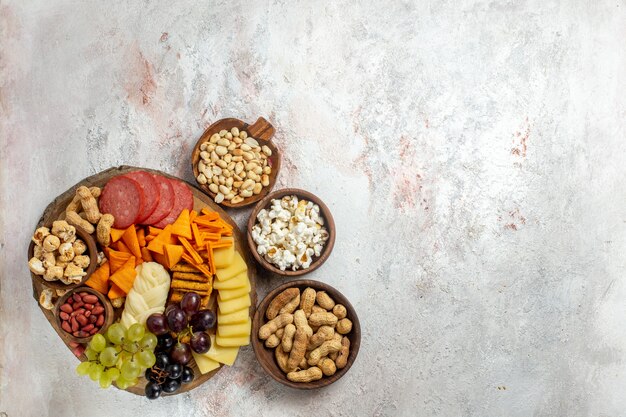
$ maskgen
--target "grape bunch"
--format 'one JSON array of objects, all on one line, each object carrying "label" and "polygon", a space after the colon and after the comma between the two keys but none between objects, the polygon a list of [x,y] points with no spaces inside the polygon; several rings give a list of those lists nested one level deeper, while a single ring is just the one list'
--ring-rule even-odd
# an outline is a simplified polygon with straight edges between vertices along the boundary
[{"label": "grape bunch", "polygon": [[115,323],[108,328],[105,335],[95,334],[84,351],[88,361],[81,362],[76,369],[78,375],[88,375],[94,381],[99,381],[101,388],[108,388],[114,381],[119,389],[124,389],[136,385],[139,377],[144,370],[152,367],[156,362],[154,351],[158,342],[157,337],[146,330],[142,324],[136,323],[126,329],[121,323]]},{"label": "grape bunch", "polygon": [[211,348],[211,339],[206,331],[216,325],[216,315],[210,310],[200,309],[201,298],[197,293],[189,292],[184,295],[179,305],[172,304],[167,307],[164,313],[155,313],[148,317],[146,325],[150,331],[158,336],[156,362],[152,368],[146,372],[146,377],[149,381],[145,391],[147,397],[153,399],[158,398],[162,392],[171,393],[179,389],[182,384],[192,381],[194,376],[191,368],[187,366],[192,357],[192,350],[197,353],[205,353]]}]

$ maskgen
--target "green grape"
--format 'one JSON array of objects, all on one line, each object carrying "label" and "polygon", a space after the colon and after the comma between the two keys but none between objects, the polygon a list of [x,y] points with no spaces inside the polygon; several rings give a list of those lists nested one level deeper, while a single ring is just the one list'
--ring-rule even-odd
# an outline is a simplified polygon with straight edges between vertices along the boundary
[{"label": "green grape", "polygon": [[96,351],[89,347],[87,347],[84,352],[86,356],[89,361],[93,361],[97,359],[98,358],[98,354]]},{"label": "green grape", "polygon": [[131,342],[136,342],[140,341],[143,337],[145,333],[145,329],[143,325],[139,323],[135,323],[128,328],[127,331],[128,340],[133,341]]},{"label": "green grape", "polygon": [[117,360],[117,354],[116,350],[112,347],[107,347],[100,353],[99,358],[100,361],[104,366],[109,367],[114,366]]},{"label": "green grape", "polygon": [[100,378],[103,372],[103,366],[99,364],[93,364],[90,368],[89,372],[89,376],[92,381],[98,381]]},{"label": "green grape", "polygon": [[120,371],[116,368],[110,368],[105,371],[105,375],[106,373],[112,381],[116,381],[120,376]]},{"label": "green grape", "polygon": [[129,381],[120,376],[116,381],[116,383],[117,387],[123,390],[124,390],[131,386]]},{"label": "green grape", "polygon": [[125,327],[120,323],[116,323],[111,325],[108,329],[106,333],[107,337],[111,343],[117,345],[121,345],[126,335]]},{"label": "green grape", "polygon": [[136,342],[125,341],[122,346],[124,347],[122,348],[128,352],[134,353],[138,351],[139,348]]},{"label": "green grape", "polygon": [[101,388],[105,389],[109,388],[112,382],[111,378],[108,376],[106,372],[104,373],[102,373],[100,377],[99,382]]},{"label": "green grape", "polygon": [[91,362],[87,361],[83,362],[82,362],[77,366],[76,371],[76,373],[81,376],[87,375],[91,366]]},{"label": "green grape", "polygon": [[138,383],[138,379],[136,378],[129,379],[125,379],[121,376],[117,379],[116,384],[118,388],[123,389],[123,390],[135,385]]},{"label": "green grape", "polygon": [[150,368],[155,364],[156,360],[154,353],[148,350],[145,350],[138,353],[138,364],[144,368]]},{"label": "green grape", "polygon": [[144,336],[141,340],[140,339],[139,345],[142,349],[149,350],[153,351],[156,346],[158,341],[156,336],[154,334],[147,332]]},{"label": "green grape", "polygon": [[96,333],[91,340],[88,346],[96,352],[101,352],[106,346],[106,340],[104,336],[102,334]]},{"label": "green grape", "polygon": [[130,361],[124,362],[120,370],[121,371],[121,375],[124,379],[129,380],[136,378],[140,375],[141,371],[139,364],[135,361]]},{"label": "green grape", "polygon": [[132,359],[133,354],[125,351],[123,351],[118,354],[118,358],[116,364],[117,369],[121,369],[122,365],[126,362]]}]

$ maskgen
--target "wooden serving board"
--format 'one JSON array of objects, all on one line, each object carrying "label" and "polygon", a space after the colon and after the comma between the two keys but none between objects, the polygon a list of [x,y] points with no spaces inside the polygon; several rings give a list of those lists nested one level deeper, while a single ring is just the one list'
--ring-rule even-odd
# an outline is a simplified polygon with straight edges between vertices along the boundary
[{"label": "wooden serving board", "polygon": [[[46,207],[36,227],[51,223],[64,215],[65,209],[73,198],[78,187],[83,185],[88,187],[92,186],[103,187],[112,177],[136,170],[141,170],[165,176],[171,178],[180,179],[160,171],[131,166],[120,166],[111,168],[84,179],[60,195]],[[222,218],[234,227],[233,234],[235,241],[235,249],[245,258],[248,268],[248,276],[251,286],[250,298],[251,297],[250,317],[253,318],[257,304],[256,285],[256,271],[254,259],[246,242],[244,235],[228,214],[208,196],[193,185],[187,183],[194,195],[194,209],[198,211],[206,207],[219,213]],[[214,376],[224,365],[209,373],[201,375],[193,359],[189,365],[194,369],[195,379],[189,384],[183,385],[174,395],[189,391],[205,382]],[[69,341],[65,331],[57,325],[53,310],[47,310],[40,306],[47,320],[70,350]],[[35,275],[31,273],[33,289],[33,297],[38,301],[41,293],[45,286]],[[143,396],[146,382],[142,375],[139,384],[126,390],[132,393]],[[213,291],[210,305],[212,309],[216,309],[215,297],[217,291]],[[121,314],[123,307],[115,311],[116,320]],[[86,360],[84,355],[79,359]]]}]

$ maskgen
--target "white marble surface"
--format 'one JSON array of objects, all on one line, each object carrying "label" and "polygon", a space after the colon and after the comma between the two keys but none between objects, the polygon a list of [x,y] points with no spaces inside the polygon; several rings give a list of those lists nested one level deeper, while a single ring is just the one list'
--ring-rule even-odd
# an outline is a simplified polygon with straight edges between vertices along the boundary
[{"label": "white marble surface", "polygon": [[[626,4],[623,0],[433,1],[396,2],[302,1],[91,1],[1,0],[0,5],[0,95],[1,181],[0,416],[328,416],[626,416],[626,181]],[[338,229],[337,245],[327,265],[310,275],[342,290],[358,309],[364,331],[361,352],[352,370],[332,387],[312,393],[286,389],[266,376],[247,347],[234,366],[191,393],[153,402],[113,389],[105,391],[73,373],[77,362],[47,324],[32,297],[25,256],[29,235],[47,202],[82,178],[115,165],[128,164],[157,168],[192,181],[189,151],[207,124],[224,116],[252,120],[263,114],[277,126],[276,140],[285,158],[277,187],[300,186],[320,195],[333,210]],[[262,278],[259,297],[283,280]],[[243,227],[248,210],[235,215]]]}]

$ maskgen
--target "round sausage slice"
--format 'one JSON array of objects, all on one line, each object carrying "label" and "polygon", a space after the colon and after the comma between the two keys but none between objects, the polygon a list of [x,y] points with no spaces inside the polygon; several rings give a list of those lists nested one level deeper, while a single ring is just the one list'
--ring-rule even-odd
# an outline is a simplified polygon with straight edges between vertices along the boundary
[{"label": "round sausage slice", "polygon": [[117,176],[108,181],[102,191],[99,201],[99,208],[102,213],[111,213],[114,217],[114,227],[120,229],[124,229],[133,224],[139,213],[143,210],[145,198],[138,182],[130,178],[123,176]]},{"label": "round sausage slice", "polygon": [[142,224],[153,212],[156,208],[159,202],[160,192],[158,185],[152,174],[144,171],[134,171],[123,175],[134,180],[138,183],[141,188],[145,198],[145,201],[143,209],[139,214],[137,219],[135,219],[134,224]]},{"label": "round sausage slice", "polygon": [[142,223],[148,225],[153,225],[166,217],[173,208],[175,199],[173,186],[168,179],[160,175],[152,174],[153,178],[157,184],[159,191],[159,198],[157,206],[154,210]]},{"label": "round sausage slice", "polygon": [[155,227],[162,228],[174,222],[185,208],[192,210],[194,202],[193,197],[193,193],[185,183],[181,181],[173,179],[169,179],[174,191],[175,200],[173,208],[166,217],[154,225]]}]

